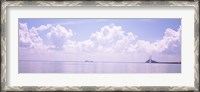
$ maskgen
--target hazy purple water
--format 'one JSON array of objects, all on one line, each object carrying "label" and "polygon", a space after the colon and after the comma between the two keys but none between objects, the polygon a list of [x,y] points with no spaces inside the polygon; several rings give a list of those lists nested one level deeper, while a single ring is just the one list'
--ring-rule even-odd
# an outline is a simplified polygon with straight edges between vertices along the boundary
[{"label": "hazy purple water", "polygon": [[52,62],[46,61],[36,61],[38,62],[32,61],[19,61],[19,73],[181,73],[181,64],[165,64],[147,63],[121,63],[111,62],[107,63],[99,62],[72,62],[50,61]]}]

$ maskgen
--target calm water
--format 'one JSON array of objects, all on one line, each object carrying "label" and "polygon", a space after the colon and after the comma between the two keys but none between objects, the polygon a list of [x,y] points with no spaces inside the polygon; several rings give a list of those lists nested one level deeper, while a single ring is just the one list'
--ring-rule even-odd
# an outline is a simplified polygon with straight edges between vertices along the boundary
[{"label": "calm water", "polygon": [[165,64],[147,63],[142,63],[120,62],[80,62],[73,62],[55,61],[19,61],[19,73],[181,73],[181,64]]}]

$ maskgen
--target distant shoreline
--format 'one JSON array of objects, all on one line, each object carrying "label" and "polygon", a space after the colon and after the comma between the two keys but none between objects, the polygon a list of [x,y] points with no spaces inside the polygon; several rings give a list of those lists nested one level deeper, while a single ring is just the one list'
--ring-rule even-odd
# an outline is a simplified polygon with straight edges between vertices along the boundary
[{"label": "distant shoreline", "polygon": [[128,62],[114,61],[94,61],[90,62],[80,61],[51,61],[37,60],[18,60],[21,62],[77,62],[81,63],[79,62],[88,63],[140,63],[153,64],[181,64],[181,62],[154,62],[150,63],[144,62]]},{"label": "distant shoreline", "polygon": [[159,64],[181,64],[181,62],[156,62]]}]

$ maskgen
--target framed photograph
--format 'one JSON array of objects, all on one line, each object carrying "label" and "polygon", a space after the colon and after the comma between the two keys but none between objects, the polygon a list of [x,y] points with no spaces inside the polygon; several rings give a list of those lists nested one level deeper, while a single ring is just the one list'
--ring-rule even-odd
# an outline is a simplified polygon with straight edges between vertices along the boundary
[{"label": "framed photograph", "polygon": [[199,91],[199,5],[199,1],[58,1],[2,1],[1,5],[1,85],[2,91],[88,91]]}]

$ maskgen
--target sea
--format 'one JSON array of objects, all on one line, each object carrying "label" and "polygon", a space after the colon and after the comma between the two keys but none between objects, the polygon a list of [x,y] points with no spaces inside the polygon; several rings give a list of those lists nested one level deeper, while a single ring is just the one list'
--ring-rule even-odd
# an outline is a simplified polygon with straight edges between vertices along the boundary
[{"label": "sea", "polygon": [[19,63],[18,73],[181,73],[181,64],[167,64],[153,63],[135,62],[107,62],[103,61],[93,62],[87,61],[89,62],[81,61],[44,61],[26,60],[20,60]]}]

